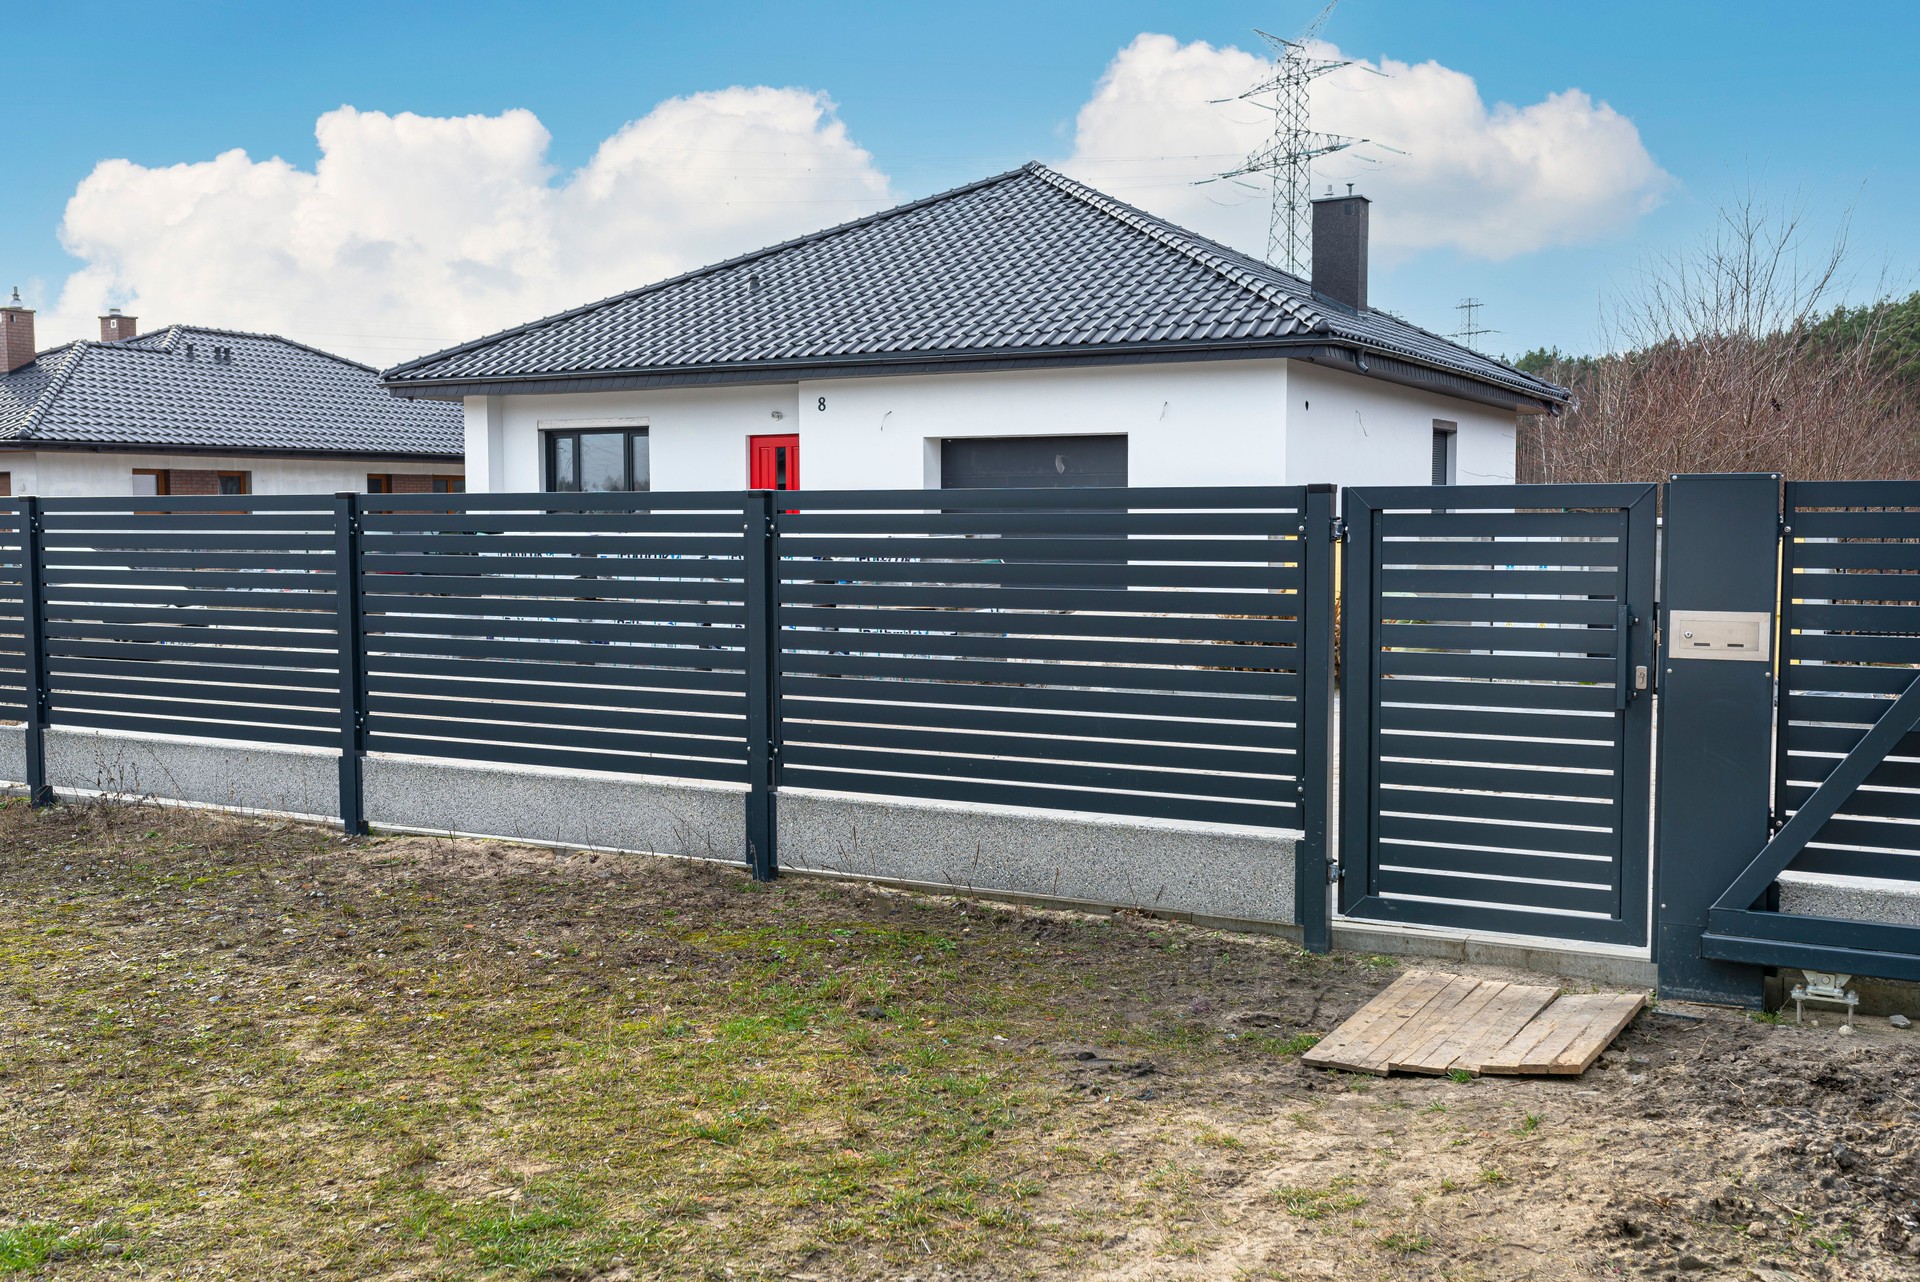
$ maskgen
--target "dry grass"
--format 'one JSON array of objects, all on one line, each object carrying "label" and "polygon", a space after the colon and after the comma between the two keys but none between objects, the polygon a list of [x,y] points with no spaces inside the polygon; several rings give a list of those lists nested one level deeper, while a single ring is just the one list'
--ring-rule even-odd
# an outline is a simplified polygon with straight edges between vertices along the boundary
[{"label": "dry grass", "polygon": [[[796,877],[758,887],[730,868],[414,838],[346,842],[313,828],[141,808],[65,807],[37,814],[10,803],[0,823],[0,1276],[201,1278],[1316,1277],[1551,1278],[1671,1270],[1679,1259],[1843,1262],[1859,1278],[1901,1276],[1892,1210],[1911,1180],[1896,1130],[1870,1118],[1900,1105],[1902,1086],[1868,1070],[1909,1043],[1833,1042],[1731,1016],[1707,1027],[1635,1028],[1625,1042],[1651,1069],[1619,1057],[1578,1083],[1375,1081],[1305,1070],[1298,1052],[1393,976],[1383,958],[1305,958],[1286,945],[1134,919],[1026,912]],[[1746,1099],[1755,1057],[1785,1046],[1858,1087],[1824,1089],[1832,1114],[1808,1113],[1795,1066]],[[1854,1163],[1829,1187],[1806,1138],[1846,1137]],[[1794,1114],[1771,1122],[1772,1091]]]},{"label": "dry grass", "polygon": [[289,1272],[353,1276],[728,1276],[780,1261],[830,1260],[855,1273],[928,1257],[958,1264],[1041,1245],[1031,1212],[1053,1114],[1073,1094],[1059,1064],[1062,1042],[1183,1057],[1219,1039],[1208,1031],[1134,1026],[1083,995],[1107,979],[1084,965],[1116,930],[1094,919],[1008,914],[801,879],[762,888],[728,869],[413,838],[344,844],[317,829],[143,809],[67,808],[35,815],[14,803],[0,818],[8,867],[0,913],[0,1072],[11,1143],[0,1176],[0,1272],[52,1259],[250,1277]]}]

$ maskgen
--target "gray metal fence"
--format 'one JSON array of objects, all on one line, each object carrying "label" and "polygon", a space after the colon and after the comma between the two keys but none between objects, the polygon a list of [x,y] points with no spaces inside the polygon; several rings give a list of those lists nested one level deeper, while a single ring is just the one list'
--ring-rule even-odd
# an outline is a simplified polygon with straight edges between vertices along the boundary
[{"label": "gray metal fence", "polygon": [[[1920,925],[1778,911],[1782,872],[1872,879],[1920,894],[1920,482],[1792,483],[1762,475],[1673,478],[1666,486],[1434,487],[1350,490],[1345,505],[1345,870],[1329,859],[1337,521],[1330,487],[966,491],[26,499],[0,503],[0,717],[24,722],[27,783],[36,802],[49,800],[43,733],[50,725],[338,751],[341,820],[363,831],[362,760],[369,753],[715,782],[742,789],[746,861],[759,877],[777,870],[780,789],[1298,832],[1294,910],[1310,947],[1328,946],[1330,873],[1350,917],[1638,946],[1651,922],[1664,989],[1749,1001],[1762,966],[1798,965],[1920,978]],[[1649,870],[1650,701],[1662,698],[1658,858]],[[1654,602],[1654,503],[1666,504],[1666,602]],[[1702,634],[1676,643],[1675,615]]]},{"label": "gray metal fence", "polygon": [[778,604],[782,782],[825,789],[1276,827],[1298,827],[1302,802],[1302,654],[1307,542],[1303,491],[1120,491],[1090,490],[805,494],[805,509],[779,518]]},{"label": "gray metal fence", "polygon": [[[1781,649],[1776,816],[1781,823],[1798,811],[1920,673],[1920,484],[1900,482],[1789,483],[1785,488]],[[1920,881],[1920,740],[1899,744],[1810,840],[1791,866],[1800,871]]]},{"label": "gray metal fence", "polygon": [[744,542],[740,496],[651,495],[642,506],[599,494],[467,496],[451,507],[446,496],[363,496],[358,503],[357,585],[368,750],[499,763],[638,773],[742,783],[746,782]]},{"label": "gray metal fence", "polygon": [[[766,877],[778,863],[772,794],[781,786],[1308,831],[1309,858],[1325,863],[1326,748],[1332,665],[1332,492],[1301,489],[963,491],[825,494],[574,494],[25,499],[5,506],[0,533],[0,695],[27,724],[30,788],[47,796],[40,744],[45,725],[341,750],[339,811],[348,830],[365,830],[360,761],[366,752],[745,784],[749,865]],[[1304,897],[1311,937],[1325,943],[1324,893]]]},{"label": "gray metal fence", "polygon": [[232,498],[142,499],[52,499],[38,501],[36,586],[40,611],[44,694],[49,717],[66,726],[230,738],[260,743],[324,748],[338,746],[341,650],[336,621],[343,570],[336,551],[336,515],[333,499],[262,497],[235,511]]}]

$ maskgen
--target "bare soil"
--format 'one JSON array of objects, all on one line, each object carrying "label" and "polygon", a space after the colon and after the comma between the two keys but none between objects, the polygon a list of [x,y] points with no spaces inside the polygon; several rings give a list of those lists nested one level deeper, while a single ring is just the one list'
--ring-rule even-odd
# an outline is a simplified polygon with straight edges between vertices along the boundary
[{"label": "bare soil", "polygon": [[1305,956],[1286,944],[1144,919],[1033,911],[794,876],[760,888],[730,867],[414,837],[347,842],[311,827],[137,807],[0,808],[0,1273],[53,1277],[650,1278],[1639,1278],[1920,1278],[1920,1034],[1863,1018],[1857,1032],[1759,1022],[1744,1012],[1664,1005],[1639,1020],[1578,1080],[1365,1078],[1304,1068],[1298,1053],[1393,979],[1391,958]]}]

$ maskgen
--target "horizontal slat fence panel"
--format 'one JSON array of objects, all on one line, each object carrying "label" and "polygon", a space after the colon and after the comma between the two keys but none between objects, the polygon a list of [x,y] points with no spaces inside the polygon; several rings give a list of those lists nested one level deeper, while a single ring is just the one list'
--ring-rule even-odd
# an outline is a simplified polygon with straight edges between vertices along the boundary
[{"label": "horizontal slat fence panel", "polygon": [[[1335,524],[1328,487],[1189,489],[129,497],[0,503],[0,718],[27,722],[27,778],[38,803],[51,798],[39,724],[310,748],[338,753],[340,818],[347,832],[367,831],[362,759],[371,752],[500,765],[661,776],[744,786],[746,861],[757,877],[776,869],[777,787],[1302,831],[1295,896],[1308,947],[1324,948]],[[1431,626],[1466,628],[1481,620],[1463,614]]]},{"label": "horizontal slat fence panel", "polygon": [[332,497],[223,497],[120,497],[40,500],[44,654],[51,725],[327,748],[338,746],[340,668],[335,502]]},{"label": "horizontal slat fence panel", "polygon": [[18,721],[24,719],[26,708],[25,671],[25,638],[23,634],[24,591],[27,579],[23,558],[23,510],[15,504],[0,505],[0,720]]},{"label": "horizontal slat fence panel", "polygon": [[360,498],[360,610],[365,659],[368,750],[456,759],[742,783],[746,781],[745,539],[740,495],[638,494],[471,495],[371,495]]},{"label": "horizontal slat fence panel", "polygon": [[1347,850],[1356,864],[1342,890],[1349,914],[1405,922],[1630,944],[1645,939],[1645,763],[1630,752],[1627,722],[1632,667],[1649,659],[1653,487],[1646,486],[1368,488],[1347,493]]},{"label": "horizontal slat fence panel", "polygon": [[1300,820],[1304,490],[1298,488],[881,492],[802,492],[777,519],[777,602],[781,723],[780,780],[786,786],[1170,819],[1291,827]]},{"label": "horizontal slat fence panel", "polygon": [[[1792,482],[1785,487],[1783,574],[1780,628],[1781,691],[1776,803],[1781,820],[1792,815],[1890,706],[1920,675],[1920,481]],[[1796,871],[1920,881],[1920,735],[1909,735],[1873,772],[1789,865]]]}]

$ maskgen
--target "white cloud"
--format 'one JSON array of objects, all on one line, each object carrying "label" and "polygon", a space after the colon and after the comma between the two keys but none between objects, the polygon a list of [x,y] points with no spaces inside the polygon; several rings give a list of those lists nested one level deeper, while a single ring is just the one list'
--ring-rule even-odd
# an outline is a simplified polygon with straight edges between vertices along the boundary
[{"label": "white cloud", "polygon": [[[1376,201],[1371,231],[1374,248],[1391,258],[1443,247],[1491,260],[1618,234],[1656,206],[1673,181],[1650,157],[1632,121],[1575,88],[1526,106],[1487,105],[1471,77],[1431,61],[1414,65],[1387,59],[1361,64],[1385,73],[1384,79],[1352,66],[1313,82],[1313,119],[1316,129],[1377,140],[1407,154],[1367,148],[1331,156],[1315,165],[1316,191],[1349,181]],[[1074,152],[1064,167],[1082,179],[1173,220],[1257,253],[1265,247],[1268,201],[1263,179],[1255,192],[1228,184],[1192,185],[1263,145],[1271,131],[1271,115],[1249,103],[1214,103],[1237,96],[1265,74],[1266,60],[1240,50],[1143,33],[1117,55],[1077,117]],[[1344,56],[1323,44],[1320,56]]]},{"label": "white cloud", "polygon": [[69,201],[62,243],[84,262],[40,321],[43,343],[97,334],[96,315],[117,303],[148,326],[175,321],[279,332],[380,366],[871,211],[894,199],[870,155],[851,141],[826,96],[796,89],[736,88],[668,100],[608,138],[578,172],[557,175],[547,160],[548,132],[530,111],[446,119],[337,109],[318,120],[319,161],[310,173],[277,158],[257,162],[236,149],[204,162],[151,168],[120,159],[100,162]]},{"label": "white cloud", "polygon": [[[312,170],[234,150],[202,162],[153,168],[122,160],[101,161],[68,202],[61,239],[82,262],[40,320],[44,341],[93,335],[103,307],[118,303],[149,326],[176,320],[281,333],[382,366],[889,205],[895,197],[871,155],[852,141],[826,95],[795,89],[738,87],[665,101],[608,137],[580,170],[559,174],[548,160],[549,133],[530,111],[451,118],[338,109],[318,119],[319,158]],[[1374,173],[1348,153],[1320,163],[1318,182],[1358,177],[1377,202],[1372,237],[1385,260],[1442,247],[1492,259],[1616,234],[1656,204],[1672,180],[1652,161],[1631,121],[1573,88],[1524,107],[1484,103],[1472,78],[1434,63],[1386,62],[1387,79],[1348,69],[1316,83],[1316,123],[1323,129],[1372,137],[1405,151]],[[1265,60],[1239,50],[1144,33],[1117,54],[1079,115],[1070,171],[1103,189],[1257,253],[1265,247],[1266,192],[1191,182],[1231,164],[1265,139],[1270,118],[1249,104],[1209,102],[1235,96],[1263,74]]]}]

